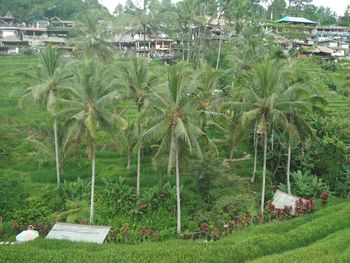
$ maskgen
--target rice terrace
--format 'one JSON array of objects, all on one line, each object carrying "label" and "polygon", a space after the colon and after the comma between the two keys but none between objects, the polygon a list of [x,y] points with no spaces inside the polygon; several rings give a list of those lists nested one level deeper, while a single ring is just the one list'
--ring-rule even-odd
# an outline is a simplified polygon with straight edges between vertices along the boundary
[{"label": "rice terrace", "polygon": [[343,1],[324,3],[319,0],[128,0],[124,1],[94,0],[0,0],[0,262],[268,262],[350,262],[350,6]]}]

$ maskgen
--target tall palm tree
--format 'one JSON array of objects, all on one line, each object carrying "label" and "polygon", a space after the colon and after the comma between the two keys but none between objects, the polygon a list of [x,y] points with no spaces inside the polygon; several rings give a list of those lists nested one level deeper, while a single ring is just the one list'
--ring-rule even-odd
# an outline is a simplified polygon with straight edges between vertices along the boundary
[{"label": "tall palm tree", "polygon": [[191,78],[191,73],[184,64],[179,64],[168,68],[168,80],[166,86],[159,90],[151,88],[152,94],[149,105],[145,111],[148,115],[151,128],[146,131],[144,136],[150,140],[161,139],[158,150],[155,156],[156,159],[160,158],[163,154],[167,154],[168,158],[168,173],[175,167],[176,179],[177,220],[177,233],[181,233],[181,216],[180,181],[180,161],[191,152],[196,153],[199,157],[203,157],[199,140],[200,137],[206,136],[204,132],[201,130],[200,111],[195,103],[199,95],[198,86],[194,84]]},{"label": "tall palm tree", "polygon": [[54,106],[58,98],[58,93],[63,84],[63,83],[73,76],[68,71],[68,64],[64,64],[59,53],[57,49],[53,48],[50,45],[40,52],[37,76],[34,77],[38,80],[38,84],[27,89],[24,96],[20,99],[20,104],[22,104],[29,99],[33,98],[35,102],[46,109],[54,119],[53,123],[54,137],[56,168],[57,183],[60,184],[60,167],[59,154],[57,121],[57,117],[55,113]]},{"label": "tall palm tree", "polygon": [[126,32],[130,33],[139,34],[143,36],[143,52],[144,58],[146,55],[146,35],[148,34],[157,33],[157,29],[159,28],[158,15],[157,13],[159,10],[153,6],[148,6],[153,3],[147,3],[150,1],[144,0],[141,7],[135,5],[132,1],[128,2],[125,9],[123,13],[116,17],[116,22],[117,30],[124,33]]},{"label": "tall palm tree", "polygon": [[76,37],[75,37],[74,41],[76,44],[76,49],[79,55],[84,58],[89,59],[97,59],[101,61],[105,62],[109,60],[113,57],[113,53],[111,49],[108,41],[112,36],[112,31],[109,25],[106,17],[103,17],[103,14],[96,10],[91,10],[84,15],[79,18],[74,29]]},{"label": "tall palm tree", "polygon": [[327,105],[327,101],[321,96],[312,94],[303,88],[299,88],[299,92],[292,94],[288,94],[288,96],[292,96],[293,102],[286,110],[286,115],[290,124],[294,127],[296,132],[294,135],[290,133],[288,140],[288,150],[286,178],[287,182],[287,189],[289,194],[291,194],[290,174],[291,166],[291,147],[294,139],[299,139],[303,143],[310,137],[314,137],[314,132],[307,120],[307,116],[314,112],[324,114],[324,106]]},{"label": "tall palm tree", "polygon": [[197,0],[186,0],[179,2],[176,6],[176,11],[177,21],[181,30],[187,34],[187,61],[188,63],[191,57],[191,49],[193,33],[193,29],[198,19],[198,15],[200,4],[201,3]]},{"label": "tall palm tree", "polygon": [[291,107],[297,107],[298,103],[293,100],[292,94],[297,91],[296,87],[287,85],[287,79],[289,75],[284,64],[273,60],[267,60],[254,66],[251,74],[246,84],[240,93],[240,97],[241,101],[229,103],[234,110],[243,110],[242,121],[245,125],[251,122],[256,123],[256,133],[263,136],[263,169],[262,180],[261,203],[261,213],[264,212],[265,199],[266,173],[267,148],[268,134],[271,130],[272,124],[284,130],[290,136],[295,136],[296,130],[294,126],[288,120],[286,113]]},{"label": "tall palm tree", "polygon": [[136,189],[137,195],[138,197],[140,193],[141,162],[141,155],[142,145],[141,140],[142,128],[140,114],[146,101],[148,94],[149,89],[155,82],[155,77],[151,75],[147,64],[143,59],[133,58],[127,65],[121,68],[126,84],[130,91],[131,96],[134,100],[136,104],[138,112],[136,119],[137,119],[137,139],[138,143],[137,158],[137,185]]},{"label": "tall palm tree", "polygon": [[98,130],[102,129],[113,133],[115,129],[123,129],[127,127],[127,123],[120,115],[113,112],[113,108],[115,104],[121,97],[118,91],[113,88],[114,82],[109,78],[109,74],[104,67],[92,61],[81,62],[74,76],[73,85],[64,89],[67,99],[60,99],[60,109],[59,114],[65,117],[68,129],[65,145],[72,141],[78,143],[84,143],[87,147],[88,156],[92,163],[91,197],[90,210],[90,224],[93,224],[94,210],[94,194],[95,186],[96,164],[95,156]]}]

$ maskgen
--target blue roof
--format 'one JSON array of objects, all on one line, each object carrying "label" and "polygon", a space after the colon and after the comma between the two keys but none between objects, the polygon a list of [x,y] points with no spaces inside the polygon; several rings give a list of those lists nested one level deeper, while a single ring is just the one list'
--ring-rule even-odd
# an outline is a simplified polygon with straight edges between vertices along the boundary
[{"label": "blue roof", "polygon": [[277,21],[278,23],[285,22],[295,23],[312,24],[317,24],[317,22],[313,21],[310,20],[302,17],[296,17],[286,16],[281,19]]}]

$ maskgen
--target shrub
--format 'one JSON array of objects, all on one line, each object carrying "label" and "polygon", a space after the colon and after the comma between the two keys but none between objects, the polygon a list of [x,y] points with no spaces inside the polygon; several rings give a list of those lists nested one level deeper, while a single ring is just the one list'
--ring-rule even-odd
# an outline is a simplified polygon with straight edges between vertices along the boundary
[{"label": "shrub", "polygon": [[321,205],[324,206],[328,203],[329,199],[329,193],[327,192],[323,192],[321,195]]},{"label": "shrub", "polygon": [[25,200],[27,196],[24,190],[23,178],[19,177],[10,176],[12,177],[5,176],[1,176],[0,179],[0,217],[6,218],[9,213],[14,210],[23,208],[25,204],[24,204],[23,200]]},{"label": "shrub", "polygon": [[[315,197],[320,195],[320,194],[328,189],[325,183],[320,179],[306,172],[307,173],[303,173],[300,171],[296,171],[298,172],[292,172],[291,175],[292,181],[292,185],[291,190],[294,195],[306,198]],[[287,186],[281,183],[278,188],[282,190],[282,191],[287,192]]]}]

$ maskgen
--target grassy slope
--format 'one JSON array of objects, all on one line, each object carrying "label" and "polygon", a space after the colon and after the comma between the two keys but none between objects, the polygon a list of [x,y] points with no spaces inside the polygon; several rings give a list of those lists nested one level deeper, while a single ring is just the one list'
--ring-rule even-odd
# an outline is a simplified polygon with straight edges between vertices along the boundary
[{"label": "grassy slope", "polygon": [[81,244],[59,241],[40,240],[29,244],[7,246],[5,245],[0,246],[0,262],[132,262],[242,262],[252,260],[259,262],[350,262],[350,250],[348,246],[350,239],[350,203],[345,201],[333,200],[333,204],[313,214],[288,221],[250,227],[236,232],[216,242],[205,243],[201,241],[192,241],[174,240],[156,243],[145,243],[141,245],[117,245],[109,244],[103,245]]}]

